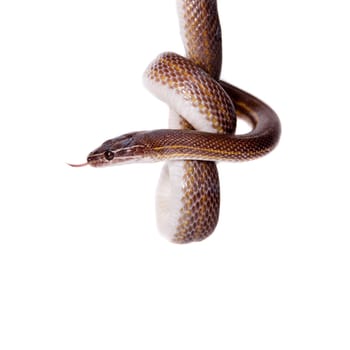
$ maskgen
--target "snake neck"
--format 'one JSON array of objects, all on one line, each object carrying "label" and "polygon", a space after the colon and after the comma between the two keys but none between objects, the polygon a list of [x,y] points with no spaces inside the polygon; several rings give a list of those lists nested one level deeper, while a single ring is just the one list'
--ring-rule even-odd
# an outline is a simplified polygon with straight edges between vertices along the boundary
[{"label": "snake neck", "polygon": [[216,134],[209,133],[192,130],[161,129],[135,134],[135,143],[144,145],[144,157],[151,161],[178,160],[228,161],[240,161],[256,159],[270,152],[277,144],[279,135],[275,131],[262,133],[254,137],[249,134],[244,135]]}]

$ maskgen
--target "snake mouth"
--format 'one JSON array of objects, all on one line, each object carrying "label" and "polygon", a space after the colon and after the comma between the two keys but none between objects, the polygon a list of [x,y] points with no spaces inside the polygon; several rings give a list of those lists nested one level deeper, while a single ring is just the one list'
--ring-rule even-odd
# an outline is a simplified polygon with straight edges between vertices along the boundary
[{"label": "snake mouth", "polygon": [[111,163],[108,159],[107,160],[103,154],[89,154],[87,158],[87,164],[88,164],[93,167],[101,167],[110,165]]}]

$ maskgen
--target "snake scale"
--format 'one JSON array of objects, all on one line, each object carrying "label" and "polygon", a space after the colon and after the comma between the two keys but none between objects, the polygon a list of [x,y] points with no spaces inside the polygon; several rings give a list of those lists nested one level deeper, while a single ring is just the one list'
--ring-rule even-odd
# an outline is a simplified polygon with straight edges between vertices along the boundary
[{"label": "snake scale", "polygon": [[[220,80],[222,57],[222,46],[221,31],[216,0],[177,0],[177,5],[181,32],[186,54],[186,58],[171,52],[161,54],[149,65],[144,74],[144,83],[147,88],[170,107],[169,129],[132,132],[107,141],[89,154],[86,163],[71,166],[83,166],[88,164],[97,167],[135,162],[165,161],[157,189],[156,203],[158,228],[162,234],[175,243],[186,243],[203,240],[213,232],[218,222],[220,203],[220,189],[218,172],[215,161],[238,161],[255,159],[268,153],[276,146],[280,138],[281,126],[277,115],[268,105],[246,92],[226,82]],[[236,118],[246,119],[252,126],[252,131],[242,135],[235,135]]]}]

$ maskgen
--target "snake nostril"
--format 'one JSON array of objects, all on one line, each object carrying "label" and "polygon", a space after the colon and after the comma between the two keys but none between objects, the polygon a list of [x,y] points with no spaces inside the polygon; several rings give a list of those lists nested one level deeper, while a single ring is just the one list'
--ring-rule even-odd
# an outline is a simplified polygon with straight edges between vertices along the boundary
[{"label": "snake nostril", "polygon": [[114,153],[112,151],[108,150],[104,152],[104,156],[106,160],[111,161],[114,157]]}]

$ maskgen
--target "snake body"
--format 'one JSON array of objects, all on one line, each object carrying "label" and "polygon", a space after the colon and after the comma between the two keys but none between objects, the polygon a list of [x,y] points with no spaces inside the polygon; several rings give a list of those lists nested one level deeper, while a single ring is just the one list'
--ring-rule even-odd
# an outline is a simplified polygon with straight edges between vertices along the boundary
[{"label": "snake body", "polygon": [[[144,77],[145,86],[170,106],[169,129],[164,129],[129,133],[107,141],[90,153],[86,163],[96,167],[140,161],[165,161],[157,191],[157,220],[160,231],[173,242],[184,243],[203,240],[214,231],[219,217],[220,190],[218,173],[215,162],[249,160],[265,155],[277,145],[281,129],[279,119],[273,110],[259,99],[228,83],[219,80],[221,68],[221,33],[216,0],[177,0],[181,31],[186,53],[186,57],[171,53],[160,54],[147,68]],[[252,131],[243,135],[235,135],[236,117],[248,120],[252,126]]]},{"label": "snake body", "polygon": [[[187,60],[175,54],[161,54],[149,67],[146,71],[144,79],[145,85],[166,103],[170,102],[169,128],[188,130],[195,129],[212,133],[221,132],[233,133],[235,128],[234,107],[231,101],[218,89],[216,106],[226,105],[221,114],[216,116],[218,110],[214,111],[208,103],[215,84],[205,76],[209,74],[214,80],[220,77],[222,56],[221,31],[216,1],[205,1],[195,3],[181,0],[177,2],[177,7],[181,33],[185,49]],[[219,219],[220,197],[219,177],[216,164],[212,162],[193,160],[185,161],[168,161],[164,164],[157,189],[156,206],[157,220],[159,231],[173,242],[184,243],[203,240],[213,232]],[[182,103],[184,99],[193,101],[193,103]],[[207,113],[207,118],[203,118],[203,111]],[[208,100],[203,100],[203,96],[207,96]],[[205,86],[210,81],[212,86]],[[193,118],[186,118],[189,114]],[[177,95],[182,96],[181,100]]]}]

